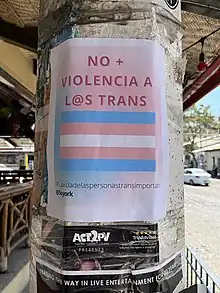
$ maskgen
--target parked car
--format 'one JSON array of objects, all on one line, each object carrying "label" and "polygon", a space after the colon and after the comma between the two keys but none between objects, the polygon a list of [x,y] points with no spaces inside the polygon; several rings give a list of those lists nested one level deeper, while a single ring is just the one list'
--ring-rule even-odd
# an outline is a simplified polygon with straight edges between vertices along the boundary
[{"label": "parked car", "polygon": [[208,186],[210,182],[211,176],[211,175],[202,169],[196,168],[188,168],[184,170],[184,183],[187,183],[191,185],[203,185]]}]

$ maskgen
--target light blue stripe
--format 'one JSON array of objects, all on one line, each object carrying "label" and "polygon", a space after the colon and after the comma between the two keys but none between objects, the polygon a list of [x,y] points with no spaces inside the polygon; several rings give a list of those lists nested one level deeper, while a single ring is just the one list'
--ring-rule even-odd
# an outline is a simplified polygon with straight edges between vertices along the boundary
[{"label": "light blue stripe", "polygon": [[156,169],[156,161],[154,160],[134,160],[112,159],[63,159],[61,160],[60,161],[60,165],[61,171],[85,171],[89,172],[94,171],[102,171],[123,172],[154,172]]},{"label": "light blue stripe", "polygon": [[111,123],[132,124],[155,124],[155,113],[153,112],[133,112],[101,111],[66,111],[61,113],[61,122],[64,123]]}]

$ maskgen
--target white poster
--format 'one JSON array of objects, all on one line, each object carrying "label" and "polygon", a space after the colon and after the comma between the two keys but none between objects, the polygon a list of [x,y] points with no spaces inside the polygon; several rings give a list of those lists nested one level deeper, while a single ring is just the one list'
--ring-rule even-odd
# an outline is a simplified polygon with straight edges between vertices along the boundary
[{"label": "white poster", "polygon": [[133,221],[153,221],[163,218],[166,213],[166,202],[168,191],[168,164],[169,158],[167,132],[167,113],[165,104],[164,83],[164,50],[156,41],[124,39],[72,39],[66,41],[52,50],[51,55],[51,92],[48,131],[48,215],[62,220],[86,222]]}]

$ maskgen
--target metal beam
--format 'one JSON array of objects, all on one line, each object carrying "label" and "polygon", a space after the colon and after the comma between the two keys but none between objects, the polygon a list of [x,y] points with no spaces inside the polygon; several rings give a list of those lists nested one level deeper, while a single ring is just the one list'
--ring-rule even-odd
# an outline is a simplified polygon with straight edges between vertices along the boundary
[{"label": "metal beam", "polygon": [[192,85],[191,85],[184,91],[183,96],[183,107],[184,111],[186,110],[194,104],[213,90],[218,86],[220,85],[220,54],[212,63],[205,72],[201,75],[194,81]]},{"label": "metal beam", "polygon": [[13,24],[8,23],[0,19],[0,38],[7,42],[25,49],[35,53],[37,52],[37,41],[38,37],[37,32],[37,27],[19,27]]},{"label": "metal beam", "polygon": [[35,95],[32,93],[20,83],[16,80],[14,78],[1,68],[0,69],[0,76],[2,77],[7,81],[13,86],[13,88],[5,87],[5,85],[0,83],[0,89],[3,87],[14,94],[16,93],[16,94],[19,98],[19,100],[23,100],[24,102],[30,106],[34,103],[35,99]]},{"label": "metal beam", "polygon": [[202,15],[213,18],[220,19],[220,1],[218,0],[182,0],[181,5],[182,10],[185,11]]}]

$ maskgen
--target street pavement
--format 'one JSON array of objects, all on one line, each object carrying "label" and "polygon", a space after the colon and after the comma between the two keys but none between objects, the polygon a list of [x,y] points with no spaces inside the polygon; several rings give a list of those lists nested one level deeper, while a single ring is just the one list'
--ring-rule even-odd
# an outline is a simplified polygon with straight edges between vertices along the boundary
[{"label": "street pavement", "polygon": [[186,242],[189,246],[193,248],[197,256],[203,260],[204,262],[216,276],[220,277],[220,180],[215,180],[213,179],[209,187],[197,186],[191,186],[185,185],[185,215],[186,237]]},{"label": "street pavement", "polygon": [[[13,251],[12,252],[9,258],[8,263],[8,269],[6,273],[2,274],[0,274],[0,292],[7,293],[13,293],[18,291],[14,291],[16,287],[20,286],[19,287],[22,291],[25,286],[25,283],[27,278],[27,274],[28,270],[26,266],[30,259],[30,253],[29,249],[24,249],[21,244],[21,247],[18,248]],[[25,274],[25,276],[22,275]],[[23,280],[18,280],[21,279]]]},{"label": "street pavement", "polygon": [[[191,186],[185,185],[185,214],[186,236],[186,243],[193,248],[197,256],[202,259],[216,276],[220,276],[220,180],[212,180],[212,181],[209,187],[195,186]],[[4,288],[11,287],[6,285],[11,284],[20,270],[24,269],[29,260],[29,250],[20,248],[13,251],[9,259],[9,265],[7,274],[0,275],[0,292],[4,292]],[[17,290],[16,293],[29,293],[28,287]],[[6,292],[12,293],[16,292],[13,290],[6,290]],[[19,283],[14,282],[14,286]],[[27,274],[27,268],[24,273]]]}]

